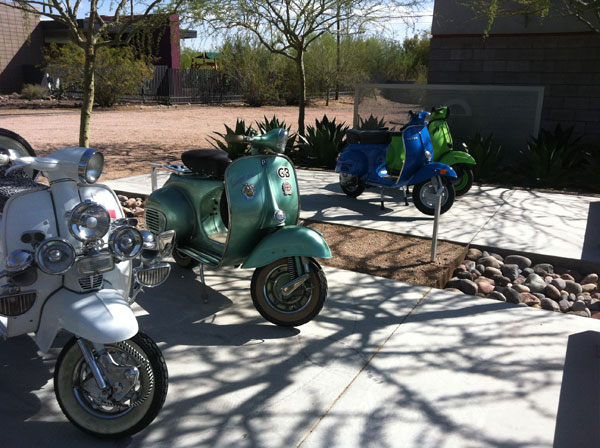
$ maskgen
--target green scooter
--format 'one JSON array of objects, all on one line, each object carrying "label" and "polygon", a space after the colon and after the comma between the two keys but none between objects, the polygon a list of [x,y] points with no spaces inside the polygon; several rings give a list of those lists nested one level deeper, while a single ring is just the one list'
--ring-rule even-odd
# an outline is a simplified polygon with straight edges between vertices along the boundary
[{"label": "green scooter", "polygon": [[[454,150],[452,138],[447,121],[450,111],[447,106],[433,107],[427,127],[430,135],[434,152],[433,157],[433,161],[442,163],[451,166],[455,171],[457,175],[457,179],[453,181],[456,196],[461,196],[467,193],[471,187],[473,182],[473,173],[470,167],[476,164],[475,159],[465,150]],[[403,142],[401,136],[392,137],[391,145],[386,158],[386,165],[388,169],[400,171],[403,165],[404,155]],[[393,122],[391,124],[402,124]]]},{"label": "green scooter", "polygon": [[291,161],[283,155],[289,132],[284,129],[275,129],[265,134],[253,137],[235,135],[227,137],[230,143],[250,143],[251,155],[231,161],[226,152],[215,149],[188,150],[182,154],[183,165],[162,165],[173,172],[165,185],[151,194],[146,203],[145,211],[146,225],[151,231],[159,229],[176,231],[176,245],[172,255],[178,265],[189,268],[201,263],[201,280],[204,285],[203,265],[217,267],[232,266],[255,269],[251,283],[251,294],[254,305],[263,317],[272,323],[283,326],[298,326],[310,321],[320,313],[327,295],[327,283],[324,273],[315,258],[331,258],[331,252],[322,235],[314,230],[299,225],[300,200],[297,177]]}]

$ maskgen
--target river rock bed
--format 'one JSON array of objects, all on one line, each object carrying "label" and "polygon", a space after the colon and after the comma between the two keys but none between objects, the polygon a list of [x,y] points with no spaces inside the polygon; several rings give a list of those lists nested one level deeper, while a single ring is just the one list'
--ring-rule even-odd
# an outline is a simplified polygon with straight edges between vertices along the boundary
[{"label": "river rock bed", "polygon": [[141,197],[130,197],[120,194],[116,196],[120,202],[126,217],[139,217],[143,216],[144,212],[144,207],[143,209],[144,201]]},{"label": "river rock bed", "polygon": [[465,260],[454,270],[452,278],[447,282],[445,289],[536,308],[600,319],[600,294],[597,273],[583,273],[576,270],[545,263],[532,264],[532,260],[522,255],[508,255],[504,257],[498,254],[471,248],[467,253]]}]

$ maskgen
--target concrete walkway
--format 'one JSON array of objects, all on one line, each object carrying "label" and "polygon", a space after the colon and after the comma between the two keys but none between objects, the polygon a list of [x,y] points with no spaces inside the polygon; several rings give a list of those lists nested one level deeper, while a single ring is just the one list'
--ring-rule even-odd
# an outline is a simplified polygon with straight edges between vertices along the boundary
[{"label": "concrete walkway", "polygon": [[[489,187],[474,186],[466,195],[457,199],[451,209],[440,218],[439,238],[450,241],[495,247],[529,253],[596,262],[600,261],[600,198]],[[301,198],[302,218],[363,227],[417,236],[431,237],[433,219],[419,212],[409,199],[409,206],[405,206],[400,191],[387,189],[384,194],[386,210],[380,210],[380,195],[377,189],[369,189],[357,199],[347,197],[340,189],[337,175],[331,172],[298,170]],[[105,182],[114,189],[129,192],[147,194],[151,192],[150,174]],[[169,173],[163,171],[158,175],[159,186],[166,182]]]},{"label": "concrete walkway", "polygon": [[[516,306],[505,303],[410,285],[356,273],[325,268],[330,288],[328,300],[318,319],[296,329],[279,328],[264,321],[252,307],[249,291],[251,271],[234,270],[208,271],[209,295],[203,302],[197,274],[174,266],[170,279],[164,285],[143,295],[136,306],[141,327],[159,343],[167,362],[170,375],[168,400],[157,419],[145,431],[120,442],[100,441],[78,431],[62,415],[54,398],[51,374],[59,349],[41,357],[30,337],[20,337],[0,344],[0,417],[3,447],[274,447],[532,447],[591,447],[600,445],[598,427],[600,403],[598,345],[600,341],[600,321]],[[64,344],[64,336],[55,346]]]}]

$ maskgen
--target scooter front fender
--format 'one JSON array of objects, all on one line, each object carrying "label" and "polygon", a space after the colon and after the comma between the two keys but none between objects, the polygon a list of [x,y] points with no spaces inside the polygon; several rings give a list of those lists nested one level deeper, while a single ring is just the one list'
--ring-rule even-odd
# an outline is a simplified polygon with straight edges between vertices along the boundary
[{"label": "scooter front fender", "polygon": [[279,259],[294,256],[301,256],[319,258],[331,258],[332,256],[330,249],[322,235],[313,229],[299,226],[287,226],[263,238],[241,266],[243,268],[254,268],[264,266]]},{"label": "scooter front fender", "polygon": [[96,292],[85,294],[79,294],[62,288],[47,300],[42,310],[40,323],[35,339],[40,350],[44,352],[48,351],[59,330],[64,329],[75,335],[96,343],[105,344],[122,341],[133,337],[138,331],[138,325],[136,317],[127,303],[117,291],[112,289],[104,289]]},{"label": "scooter front fender", "polygon": [[471,165],[475,165],[476,163],[475,159],[471,155],[466,152],[462,151],[452,150],[443,155],[438,162],[449,166],[453,166],[459,164]]},{"label": "scooter front fender", "polygon": [[449,166],[445,164],[438,162],[430,162],[419,169],[411,179],[409,184],[412,185],[420,183],[437,176],[448,177],[453,178],[453,179],[457,178],[456,172]]}]

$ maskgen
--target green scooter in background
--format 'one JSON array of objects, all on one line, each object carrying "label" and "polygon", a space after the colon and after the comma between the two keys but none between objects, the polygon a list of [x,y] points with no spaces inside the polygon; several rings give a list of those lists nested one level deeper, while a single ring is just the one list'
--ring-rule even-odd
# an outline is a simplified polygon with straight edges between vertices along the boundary
[{"label": "green scooter in background", "polygon": [[[447,106],[433,107],[427,127],[430,135],[434,152],[432,161],[440,162],[450,166],[454,169],[457,175],[457,179],[453,183],[456,196],[461,196],[467,193],[471,187],[473,182],[473,173],[471,167],[476,164],[475,159],[466,151],[454,149],[452,138],[447,121],[450,111]],[[388,169],[400,171],[403,165],[404,153],[402,138],[399,136],[393,137],[387,154],[386,163]],[[397,123],[392,122],[392,124],[401,124]]]},{"label": "green scooter in background", "polygon": [[165,185],[151,194],[147,201],[145,210],[146,226],[151,229],[176,230],[176,245],[173,256],[178,265],[188,268],[201,263],[201,279],[204,284],[203,266],[240,266],[244,268],[255,268],[251,283],[251,294],[254,305],[265,319],[280,326],[298,326],[310,321],[320,313],[327,295],[327,283],[324,273],[315,258],[331,258],[330,249],[321,234],[312,229],[297,225],[299,219],[300,201],[297,177],[291,161],[283,155],[289,132],[284,129],[275,129],[263,135],[252,137],[235,135],[227,137],[230,143],[250,143],[252,155],[239,158],[232,162],[225,151],[210,149],[186,151],[182,155],[183,165],[163,165],[173,172]]}]

